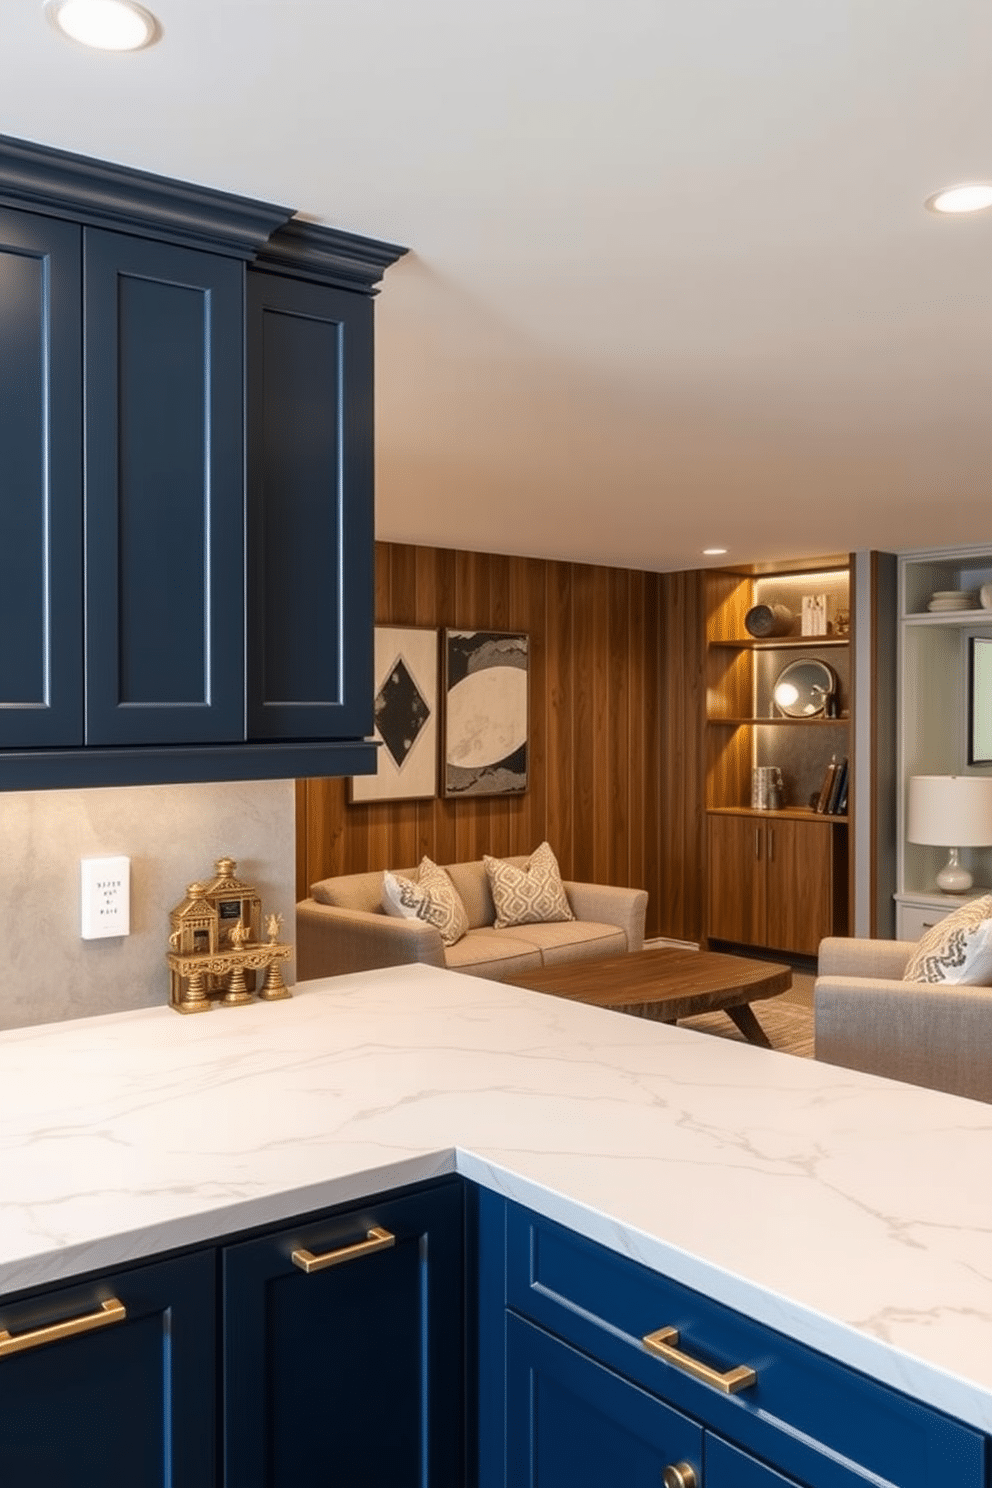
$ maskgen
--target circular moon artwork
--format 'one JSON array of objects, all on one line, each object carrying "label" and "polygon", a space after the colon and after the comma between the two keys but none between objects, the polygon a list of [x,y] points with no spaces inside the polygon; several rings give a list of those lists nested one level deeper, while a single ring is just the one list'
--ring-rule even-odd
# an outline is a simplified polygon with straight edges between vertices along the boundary
[{"label": "circular moon artwork", "polygon": [[497,763],[516,751],[526,741],[527,674],[516,668],[493,667],[466,677],[449,692],[447,703],[452,743],[448,757],[451,763],[464,768],[473,768]]},{"label": "circular moon artwork", "polygon": [[448,683],[446,697],[445,789],[447,795],[509,794],[526,790],[527,773],[528,697],[527,637],[483,632],[468,633],[448,632]]}]

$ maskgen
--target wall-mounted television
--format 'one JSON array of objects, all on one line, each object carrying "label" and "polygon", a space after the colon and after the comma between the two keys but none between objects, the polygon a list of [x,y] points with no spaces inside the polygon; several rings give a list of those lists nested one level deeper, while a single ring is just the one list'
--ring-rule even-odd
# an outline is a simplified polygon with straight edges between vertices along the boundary
[{"label": "wall-mounted television", "polygon": [[968,762],[973,765],[992,764],[992,637],[972,637],[970,642],[969,679]]}]

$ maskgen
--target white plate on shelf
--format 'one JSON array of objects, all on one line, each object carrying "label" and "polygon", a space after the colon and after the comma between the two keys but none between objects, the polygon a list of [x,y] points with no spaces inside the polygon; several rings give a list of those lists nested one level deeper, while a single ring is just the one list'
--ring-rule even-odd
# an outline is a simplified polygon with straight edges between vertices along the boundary
[{"label": "white plate on shelf", "polygon": [[931,612],[952,612],[967,611],[977,607],[976,601],[972,599],[956,600],[934,598],[928,604],[927,609]]},{"label": "white plate on shelf", "polygon": [[979,592],[980,603],[983,608],[987,610],[992,610],[992,582],[982,586]]}]

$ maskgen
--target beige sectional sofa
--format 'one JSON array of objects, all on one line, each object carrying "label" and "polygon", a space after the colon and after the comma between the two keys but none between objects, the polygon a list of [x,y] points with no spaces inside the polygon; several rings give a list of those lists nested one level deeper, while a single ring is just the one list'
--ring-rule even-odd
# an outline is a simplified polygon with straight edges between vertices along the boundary
[{"label": "beige sectional sofa", "polygon": [[992,1102],[992,1058],[989,1053],[992,1030],[992,987],[901,980],[917,945],[913,942],[835,938],[822,940],[814,991],[816,1060],[980,1100]]},{"label": "beige sectional sofa", "polygon": [[[647,901],[645,890],[564,881],[566,894],[575,919],[494,929],[496,913],[483,860],[444,865],[468,913],[469,930],[457,943],[446,948],[437,929],[421,920],[392,918],[382,910],[382,871],[327,878],[311,886],[311,896],[297,905],[297,967],[300,980],[418,962],[495,980],[564,961],[609,956],[642,949]],[[416,882],[418,868],[395,870]],[[523,868],[529,859],[514,856],[506,861]]]}]

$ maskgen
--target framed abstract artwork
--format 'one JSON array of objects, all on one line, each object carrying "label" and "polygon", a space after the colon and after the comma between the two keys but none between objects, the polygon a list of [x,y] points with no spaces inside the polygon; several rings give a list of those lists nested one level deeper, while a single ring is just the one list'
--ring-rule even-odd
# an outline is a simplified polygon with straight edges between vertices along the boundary
[{"label": "framed abstract artwork", "polygon": [[374,738],[379,744],[376,775],[351,777],[351,804],[433,797],[437,795],[438,701],[438,632],[434,628],[377,626],[374,633]]},{"label": "framed abstract artwork", "polygon": [[529,637],[526,633],[447,629],[444,633],[444,795],[449,798],[522,794],[528,787],[528,721]]}]

